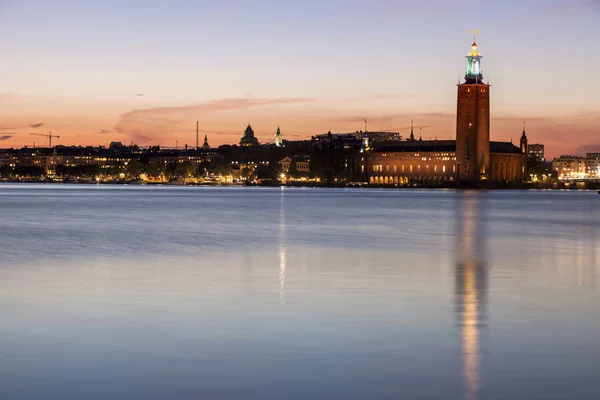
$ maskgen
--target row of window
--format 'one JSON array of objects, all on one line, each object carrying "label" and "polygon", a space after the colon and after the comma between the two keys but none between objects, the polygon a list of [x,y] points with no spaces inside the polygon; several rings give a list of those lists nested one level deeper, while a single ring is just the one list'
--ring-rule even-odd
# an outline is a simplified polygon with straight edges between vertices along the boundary
[{"label": "row of window", "polygon": [[[402,172],[406,172],[406,168],[404,164],[400,166],[394,165],[390,169],[390,165],[385,165],[385,172],[395,172],[393,173]],[[439,169],[440,172],[446,173],[447,168],[444,164],[440,169],[437,164],[433,166],[433,171],[437,173]],[[373,172],[384,172],[384,166],[380,164],[378,165],[373,165]],[[407,171],[412,173],[415,169],[413,165],[409,165]],[[426,165],[424,169],[429,172],[432,169],[430,165]],[[416,169],[419,173],[422,169],[421,165],[417,165]],[[456,167],[457,166],[453,165],[452,171],[456,173]]]}]

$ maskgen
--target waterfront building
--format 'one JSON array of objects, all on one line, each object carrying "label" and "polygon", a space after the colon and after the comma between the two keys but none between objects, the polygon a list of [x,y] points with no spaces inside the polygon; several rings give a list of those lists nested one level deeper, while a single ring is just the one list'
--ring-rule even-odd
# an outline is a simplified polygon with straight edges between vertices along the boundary
[{"label": "waterfront building", "polygon": [[312,141],[312,153],[310,157],[310,171],[317,176],[322,176],[327,180],[332,180],[339,179],[351,181],[366,181],[364,145],[363,140],[359,138],[354,134],[333,134],[329,132],[325,134],[313,136]]},{"label": "waterfront building", "polygon": [[587,153],[585,161],[586,175],[587,179],[600,179],[600,153]]},{"label": "waterfront building", "polygon": [[568,155],[563,155],[554,159],[552,165],[553,169],[557,172],[559,180],[563,180],[584,179],[586,176],[586,160],[584,157]]},{"label": "waterfront building", "polygon": [[544,144],[529,144],[528,147],[528,156],[530,160],[540,162],[544,162],[545,160],[545,155]]},{"label": "waterfront building", "polygon": [[366,151],[362,167],[370,184],[382,185],[437,184],[457,180],[468,182],[488,181],[503,182],[519,182],[526,179],[527,136],[524,129],[520,139],[520,146],[516,146],[509,142],[500,142],[490,141],[490,85],[484,81],[481,66],[481,55],[477,52],[478,47],[475,40],[467,57],[467,69],[464,82],[458,84],[456,128],[456,140],[429,140],[415,139],[413,127],[408,141],[373,143]]},{"label": "waterfront building", "polygon": [[302,156],[296,156],[292,157],[288,156],[283,158],[283,159],[279,161],[282,173],[288,173],[293,162],[294,163],[297,171],[302,174],[308,174],[309,170],[310,161],[310,157]]},{"label": "waterfront building", "polygon": [[0,167],[5,166],[10,167],[12,168],[16,166],[16,161],[14,156],[9,152],[5,150],[0,150]]},{"label": "waterfront building", "polygon": [[243,136],[240,140],[239,144],[241,145],[239,146],[245,147],[258,146],[259,144],[258,139],[255,137],[254,132],[250,124],[248,124]]}]

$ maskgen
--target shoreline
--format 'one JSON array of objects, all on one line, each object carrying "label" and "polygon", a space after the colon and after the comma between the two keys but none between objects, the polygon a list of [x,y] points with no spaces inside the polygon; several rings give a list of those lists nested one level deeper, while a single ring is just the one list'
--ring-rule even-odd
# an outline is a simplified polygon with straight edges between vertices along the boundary
[{"label": "shoreline", "polygon": [[257,183],[229,183],[225,184],[215,183],[191,183],[169,182],[143,182],[129,181],[107,182],[82,181],[76,182],[71,181],[67,182],[48,181],[39,180],[1,180],[0,184],[40,184],[63,185],[102,185],[113,186],[117,185],[148,186],[166,186],[183,187],[187,186],[204,187],[284,187],[297,188],[301,187],[308,188],[363,188],[392,190],[421,189],[444,190],[563,190],[600,190],[600,182],[575,182],[566,184],[562,182],[544,184],[534,183],[512,184],[461,183],[460,185],[453,184],[441,185],[415,185],[411,186],[403,185],[372,185],[364,183],[330,184],[319,183],[321,184],[294,183],[282,184],[273,182]]}]

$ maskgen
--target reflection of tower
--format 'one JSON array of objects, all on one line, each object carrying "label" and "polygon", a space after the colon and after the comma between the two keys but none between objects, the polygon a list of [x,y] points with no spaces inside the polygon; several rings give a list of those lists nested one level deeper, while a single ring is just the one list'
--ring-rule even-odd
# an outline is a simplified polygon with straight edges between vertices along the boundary
[{"label": "reflection of tower", "polygon": [[474,181],[487,179],[489,175],[490,163],[489,151],[490,123],[489,84],[484,83],[481,68],[481,56],[477,51],[477,45],[474,39],[471,52],[467,57],[467,70],[464,83],[458,85],[457,110],[456,149],[457,162],[462,166],[459,170],[459,180]]},{"label": "reflection of tower", "polygon": [[477,192],[466,192],[460,195],[457,210],[457,234],[455,282],[456,306],[456,316],[461,338],[463,359],[463,374],[467,399],[476,399],[479,388],[480,340],[480,332],[486,328],[487,278],[485,259],[485,246],[486,234],[484,225],[485,211],[485,199]]},{"label": "reflection of tower", "polygon": [[286,267],[286,232],[284,203],[285,195],[285,187],[281,187],[280,206],[280,223],[279,246],[279,289],[280,303],[283,304],[285,303],[285,289]]}]

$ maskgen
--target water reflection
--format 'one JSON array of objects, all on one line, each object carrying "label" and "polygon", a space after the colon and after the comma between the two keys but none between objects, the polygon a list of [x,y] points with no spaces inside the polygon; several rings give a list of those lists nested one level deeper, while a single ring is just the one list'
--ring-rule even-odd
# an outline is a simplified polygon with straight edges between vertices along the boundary
[{"label": "water reflection", "polygon": [[463,375],[465,388],[465,399],[476,400],[480,387],[480,331],[485,328],[486,314],[487,278],[486,255],[485,208],[485,198],[483,194],[472,192],[464,192],[458,197],[457,212],[457,234],[455,282],[456,304],[456,315],[460,333],[462,348]]},{"label": "water reflection", "polygon": [[279,233],[279,290],[280,304],[285,304],[285,289],[286,267],[286,231],[284,206],[285,194],[285,189],[283,186],[281,190],[280,200]]}]

